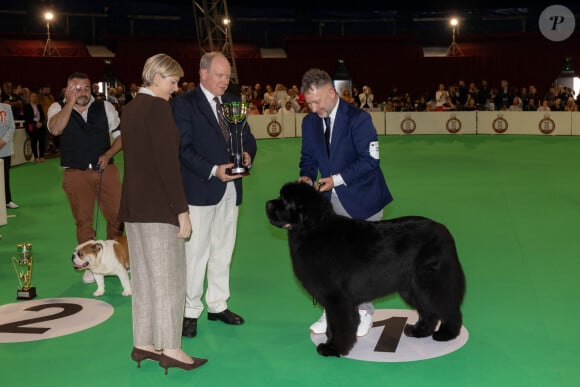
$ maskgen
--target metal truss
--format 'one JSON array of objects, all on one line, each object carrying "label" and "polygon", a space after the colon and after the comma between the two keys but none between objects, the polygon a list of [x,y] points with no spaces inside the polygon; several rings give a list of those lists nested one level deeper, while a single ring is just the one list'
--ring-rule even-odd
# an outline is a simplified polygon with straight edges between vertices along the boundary
[{"label": "metal truss", "polygon": [[228,11],[227,0],[193,0],[196,31],[200,53],[202,55],[207,52],[216,51],[220,51],[229,59],[232,66],[231,83],[235,84],[239,83],[236,64],[230,25],[231,21]]}]

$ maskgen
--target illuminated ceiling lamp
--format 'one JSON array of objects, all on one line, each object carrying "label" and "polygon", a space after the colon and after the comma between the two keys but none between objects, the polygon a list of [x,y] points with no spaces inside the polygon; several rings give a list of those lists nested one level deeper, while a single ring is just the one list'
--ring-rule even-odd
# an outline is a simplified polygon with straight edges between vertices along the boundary
[{"label": "illuminated ceiling lamp", "polygon": [[53,12],[48,11],[44,13],[44,18],[46,22],[47,34],[47,38],[45,43],[43,52],[42,56],[60,56],[58,49],[54,46],[51,39],[50,24],[54,17]]},{"label": "illuminated ceiling lamp", "polygon": [[456,41],[456,32],[459,22],[457,18],[453,18],[450,20],[450,24],[452,27],[452,42],[447,52],[447,56],[463,56],[463,53],[460,48]]}]

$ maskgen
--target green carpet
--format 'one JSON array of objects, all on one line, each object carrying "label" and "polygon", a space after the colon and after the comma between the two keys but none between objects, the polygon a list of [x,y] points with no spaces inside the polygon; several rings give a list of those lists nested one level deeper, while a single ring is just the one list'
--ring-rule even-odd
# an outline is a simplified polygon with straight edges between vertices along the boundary
[{"label": "green carpet", "polygon": [[[394,136],[380,137],[382,166],[395,200],[386,208],[385,218],[407,215],[425,215],[446,224],[454,235],[467,280],[467,291],[463,308],[464,322],[470,336],[466,345],[454,353],[434,359],[405,363],[372,363],[340,358],[324,358],[318,355],[306,329],[321,313],[292,275],[285,231],[270,226],[264,212],[265,201],[276,196],[282,183],[297,179],[300,139],[258,140],[258,154],[251,176],[244,178],[244,203],[240,210],[238,240],[232,266],[230,308],[245,317],[246,325],[234,327],[200,318],[198,338],[182,340],[184,349],[195,356],[209,358],[209,364],[191,373],[171,368],[168,377],[154,362],[144,362],[140,370],[129,357],[132,344],[130,298],[120,296],[121,288],[117,277],[106,277],[107,292],[101,299],[116,308],[114,314],[105,323],[73,335],[40,341],[0,345],[0,386],[197,386],[576,386],[580,377],[578,362],[580,351],[579,325],[580,221],[580,138],[539,136]],[[15,303],[17,281],[11,262],[18,243],[32,242],[35,262],[33,280],[40,298],[69,297],[91,297],[96,285],[81,284],[81,275],[72,269],[71,254],[76,244],[74,226],[61,184],[62,172],[56,158],[41,164],[20,165],[12,169],[13,199],[22,207],[9,211],[9,223],[0,229],[0,305]],[[377,309],[407,308],[397,295],[375,301]],[[98,237],[104,237],[104,218],[100,215]]]}]

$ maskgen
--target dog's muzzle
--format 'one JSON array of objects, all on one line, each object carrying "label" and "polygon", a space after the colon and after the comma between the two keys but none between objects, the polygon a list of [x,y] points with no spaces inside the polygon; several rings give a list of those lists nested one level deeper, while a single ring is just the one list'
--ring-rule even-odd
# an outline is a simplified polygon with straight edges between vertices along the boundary
[{"label": "dog's muzzle", "polygon": [[73,268],[76,270],[81,270],[86,268],[89,264],[88,262],[84,262],[81,264],[79,264],[76,262],[77,256],[74,252],[71,258],[73,264]]}]

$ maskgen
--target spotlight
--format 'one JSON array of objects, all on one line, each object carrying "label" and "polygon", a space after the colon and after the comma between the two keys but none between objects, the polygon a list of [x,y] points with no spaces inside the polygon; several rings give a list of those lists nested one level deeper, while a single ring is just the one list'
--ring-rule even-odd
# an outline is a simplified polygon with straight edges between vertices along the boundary
[{"label": "spotlight", "polygon": [[463,56],[463,54],[459,46],[456,42],[456,30],[459,23],[458,19],[453,17],[450,21],[450,25],[452,26],[452,42],[449,48],[448,49],[447,56]]},{"label": "spotlight", "polygon": [[53,46],[51,38],[50,26],[50,22],[54,19],[54,15],[52,12],[48,11],[44,13],[44,18],[46,22],[47,33],[47,37],[44,48],[43,52],[43,56],[60,56],[60,54],[57,48]]}]

